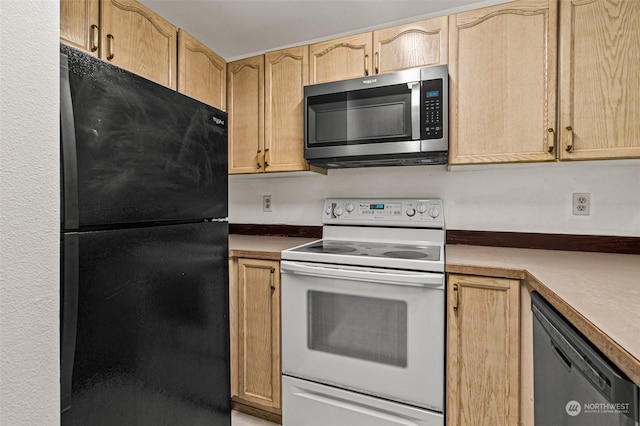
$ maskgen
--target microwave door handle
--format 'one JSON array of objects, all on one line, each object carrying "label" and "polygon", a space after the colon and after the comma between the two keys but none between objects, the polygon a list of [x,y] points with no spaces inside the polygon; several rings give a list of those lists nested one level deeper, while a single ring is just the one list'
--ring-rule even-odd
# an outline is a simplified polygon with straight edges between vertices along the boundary
[{"label": "microwave door handle", "polygon": [[413,82],[408,84],[411,91],[411,110],[412,136],[412,140],[420,140],[421,134],[420,127],[422,122],[421,117],[420,100],[421,90],[421,86],[420,82]]},{"label": "microwave door handle", "polygon": [[358,281],[363,281],[382,284],[416,287],[423,287],[444,288],[444,274],[423,272],[408,272],[402,273],[371,271],[329,267],[289,261],[281,261],[281,272],[285,274],[293,274],[310,276],[314,277],[331,278]]}]

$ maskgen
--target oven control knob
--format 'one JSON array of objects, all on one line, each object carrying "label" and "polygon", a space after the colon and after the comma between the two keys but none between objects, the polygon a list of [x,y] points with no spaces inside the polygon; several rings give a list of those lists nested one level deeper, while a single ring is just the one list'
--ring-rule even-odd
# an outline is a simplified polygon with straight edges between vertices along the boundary
[{"label": "oven control knob", "polygon": [[334,215],[338,217],[342,215],[344,212],[342,207],[336,207],[334,210]]},{"label": "oven control knob", "polygon": [[417,211],[421,214],[425,213],[427,209],[427,206],[424,204],[419,204],[417,207]]},{"label": "oven control knob", "polygon": [[354,205],[351,203],[350,203],[346,205],[346,208],[345,206],[347,212],[351,213],[354,209]]},{"label": "oven control knob", "polygon": [[440,212],[438,208],[430,208],[428,212],[429,216],[435,219],[435,218],[439,216]]},{"label": "oven control knob", "polygon": [[413,208],[409,208],[406,212],[407,216],[412,217],[416,214],[416,210]]},{"label": "oven control knob", "polygon": [[332,212],[332,207],[331,205],[327,205],[325,210],[325,214],[328,215],[330,215]]}]

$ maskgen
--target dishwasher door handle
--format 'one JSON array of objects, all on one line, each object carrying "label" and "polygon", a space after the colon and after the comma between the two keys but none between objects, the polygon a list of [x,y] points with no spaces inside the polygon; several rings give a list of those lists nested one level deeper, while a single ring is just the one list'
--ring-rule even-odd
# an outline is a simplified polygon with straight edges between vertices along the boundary
[{"label": "dishwasher door handle", "polygon": [[572,368],[576,368],[595,385],[599,387],[601,391],[609,395],[611,394],[611,381],[607,378],[605,374],[594,368],[587,358],[581,354],[579,350],[565,338],[565,337],[549,320],[549,319],[534,306],[533,309],[534,314],[538,319],[543,327],[547,332],[551,340],[552,345],[556,351],[560,352],[562,356],[566,361],[562,363],[566,365],[567,360],[570,364]]},{"label": "dishwasher door handle", "polygon": [[551,340],[551,345],[553,349],[554,354],[559,361],[561,362],[567,371],[571,371],[573,363],[571,361],[556,344],[555,345],[553,340]]}]

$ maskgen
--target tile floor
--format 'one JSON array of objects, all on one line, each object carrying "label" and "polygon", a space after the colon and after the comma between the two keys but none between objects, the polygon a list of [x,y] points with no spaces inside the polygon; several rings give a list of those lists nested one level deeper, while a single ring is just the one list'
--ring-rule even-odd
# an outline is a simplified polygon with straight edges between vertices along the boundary
[{"label": "tile floor", "polygon": [[278,426],[277,424],[258,418],[251,416],[247,414],[236,411],[232,411],[232,426]]}]

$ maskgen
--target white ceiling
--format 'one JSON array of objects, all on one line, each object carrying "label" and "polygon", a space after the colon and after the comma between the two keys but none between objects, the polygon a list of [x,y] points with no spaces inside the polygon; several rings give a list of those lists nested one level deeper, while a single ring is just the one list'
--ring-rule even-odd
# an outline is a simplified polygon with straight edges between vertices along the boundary
[{"label": "white ceiling", "polygon": [[284,47],[329,39],[338,36],[414,21],[433,16],[438,16],[491,4],[501,3],[509,0],[139,0],[158,14],[195,37],[228,61]]}]

